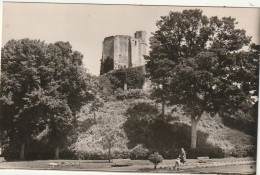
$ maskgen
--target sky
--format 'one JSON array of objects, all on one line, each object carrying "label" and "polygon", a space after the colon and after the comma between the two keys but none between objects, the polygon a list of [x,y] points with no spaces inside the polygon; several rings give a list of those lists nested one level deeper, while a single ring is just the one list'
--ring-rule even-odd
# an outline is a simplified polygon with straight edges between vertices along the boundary
[{"label": "sky", "polygon": [[[181,11],[185,9],[190,9],[189,7],[165,6],[154,6],[114,5],[74,4],[42,3],[27,3],[3,2],[2,29],[2,48],[9,39],[20,39],[24,38],[39,39],[48,43],[53,43],[57,41],[69,41],[74,50],[81,52],[84,56],[83,61],[85,66],[90,74],[99,75],[100,69],[100,62],[102,55],[102,43],[105,37],[116,35],[128,35],[133,36],[136,31],[142,30],[148,32],[148,39],[151,35],[151,32],[157,31],[156,22],[160,17],[168,15],[170,11]],[[246,30],[248,36],[252,36],[252,41],[260,45],[260,8],[234,8],[212,7],[204,7],[200,8],[206,16],[219,16],[217,17],[230,16],[236,18],[239,23],[236,28],[242,28]],[[193,9],[200,7],[192,7]]]}]

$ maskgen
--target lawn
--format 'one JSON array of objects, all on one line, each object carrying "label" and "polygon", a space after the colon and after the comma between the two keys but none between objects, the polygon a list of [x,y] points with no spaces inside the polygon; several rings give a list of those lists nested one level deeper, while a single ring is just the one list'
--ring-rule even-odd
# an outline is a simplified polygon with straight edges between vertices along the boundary
[{"label": "lawn", "polygon": [[[160,164],[158,165],[158,169],[156,170],[153,169],[153,164],[147,160],[131,160],[133,166],[115,167],[110,166],[113,164],[105,160],[37,160],[33,161],[20,161],[4,162],[0,163],[0,169],[22,169],[45,170],[67,170],[102,171],[107,171],[132,172],[158,172],[162,173],[177,172],[174,170],[168,168],[174,166],[175,160],[165,160]],[[194,159],[188,159],[186,165],[182,167],[180,173],[188,173],[186,172],[195,173],[236,173],[255,174],[255,158],[227,158],[225,159],[212,159],[207,163],[198,163],[198,160]]]}]

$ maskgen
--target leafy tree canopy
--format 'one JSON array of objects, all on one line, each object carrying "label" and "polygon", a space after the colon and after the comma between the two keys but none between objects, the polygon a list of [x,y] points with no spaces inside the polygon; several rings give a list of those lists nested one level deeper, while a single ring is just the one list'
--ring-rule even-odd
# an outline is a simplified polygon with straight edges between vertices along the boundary
[{"label": "leafy tree canopy", "polygon": [[[178,105],[182,106],[186,113],[192,117],[193,126],[196,126],[203,113],[208,112],[212,114],[219,113],[233,113],[246,103],[255,103],[254,99],[250,98],[257,92],[257,83],[258,75],[256,72],[258,68],[258,60],[254,55],[253,49],[247,52],[242,50],[244,46],[248,46],[251,38],[247,36],[245,30],[236,28],[237,23],[234,18],[228,17],[219,18],[215,16],[210,18],[203,15],[201,10],[196,9],[194,10],[185,10],[182,12],[170,12],[168,16],[163,16],[157,23],[158,30],[153,35],[150,40],[151,44],[151,49],[150,56],[146,57],[147,61],[146,69],[154,85],[155,89],[159,89],[164,95],[157,95],[160,100],[163,96],[171,105]],[[193,130],[193,147],[196,139],[195,131],[196,127]]]},{"label": "leafy tree canopy", "polygon": [[24,144],[35,137],[44,130],[48,129],[48,134],[52,145],[58,145],[67,139],[66,137],[72,129],[72,125],[75,120],[76,113],[84,104],[93,99],[91,82],[91,77],[83,67],[82,62],[83,54],[72,50],[72,46],[67,42],[57,42],[53,44],[47,44],[38,40],[21,39],[23,40],[9,40],[2,49],[2,61],[1,68],[2,72],[1,81],[1,102],[3,110],[3,123],[4,129],[8,134],[10,140],[14,139],[18,143],[19,141]]},{"label": "leafy tree canopy", "polygon": [[124,85],[127,84],[127,88],[130,89],[138,89],[142,88],[143,85],[145,80],[145,76],[144,67],[135,67],[133,68],[124,68],[116,70],[109,72],[106,74],[105,75],[110,81],[113,86],[117,89],[118,88],[124,89]]}]

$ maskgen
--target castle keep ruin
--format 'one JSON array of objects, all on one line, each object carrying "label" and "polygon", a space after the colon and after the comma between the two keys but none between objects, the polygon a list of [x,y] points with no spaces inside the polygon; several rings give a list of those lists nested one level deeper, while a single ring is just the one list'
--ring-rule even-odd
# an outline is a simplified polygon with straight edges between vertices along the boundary
[{"label": "castle keep ruin", "polygon": [[101,63],[100,75],[101,75],[110,71],[111,70],[116,70],[122,68],[129,68],[133,67],[144,66],[145,62],[144,55],[147,55],[147,46],[148,48],[146,41],[146,32],[144,31],[137,31],[134,36],[120,35],[106,37],[103,42],[103,49]]}]

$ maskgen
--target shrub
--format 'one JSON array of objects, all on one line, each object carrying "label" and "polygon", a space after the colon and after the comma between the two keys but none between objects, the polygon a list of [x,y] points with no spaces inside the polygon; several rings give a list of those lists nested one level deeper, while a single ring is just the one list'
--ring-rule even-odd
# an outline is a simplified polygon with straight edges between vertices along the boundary
[{"label": "shrub", "polygon": [[191,148],[187,150],[187,158],[192,159],[196,159],[197,157],[206,156],[210,157],[211,158],[223,158],[225,155],[222,149],[220,148],[209,145],[205,145],[204,147],[200,147],[192,149]]},{"label": "shrub", "polygon": [[140,144],[138,144],[138,145],[134,147],[131,151],[131,153],[130,158],[134,160],[147,160],[149,156],[149,150],[145,148]]},{"label": "shrub", "polygon": [[101,92],[102,97],[106,100],[110,100],[111,96],[112,98],[114,94],[114,92],[116,89],[116,88],[111,82],[110,78],[107,76],[103,75],[99,77],[99,83],[100,89],[102,93]]},{"label": "shrub", "polygon": [[116,88],[124,88],[124,84],[127,84],[129,90],[130,89],[141,89],[144,84],[145,80],[145,74],[144,67],[135,67],[133,68],[124,68],[112,71],[111,71],[105,75],[115,87]]},{"label": "shrub", "polygon": [[154,169],[156,169],[157,165],[163,161],[163,157],[161,155],[160,156],[158,152],[154,152],[156,153],[150,155],[149,158],[149,159],[154,165]]},{"label": "shrub", "polygon": [[243,133],[249,134],[255,136],[256,136],[257,132],[257,122],[253,117],[253,116],[248,113],[247,114],[240,110],[238,111],[237,111],[235,115],[226,115],[228,114],[223,115],[223,124],[231,128],[239,130],[245,132]]},{"label": "shrub", "polygon": [[122,89],[118,89],[116,92],[116,99],[119,100],[132,99],[136,99],[145,98],[146,96],[146,94],[144,93],[145,92],[139,89],[132,89],[123,91]]},{"label": "shrub", "polygon": [[[108,160],[108,156],[107,152],[97,151],[78,151],[75,153],[75,157],[73,157],[73,159],[90,160]],[[123,151],[115,151],[111,152],[111,157],[109,158],[114,159],[124,159],[129,158],[131,153],[130,152],[130,151],[125,150]]]},{"label": "shrub", "polygon": [[84,160],[107,160],[107,156],[106,154],[99,151],[91,152],[93,151],[77,151],[76,154],[75,153],[77,159]]},{"label": "shrub", "polygon": [[249,147],[245,147],[235,148],[228,150],[226,150],[224,151],[225,157],[255,157],[256,155],[256,151],[255,147],[251,147],[253,146]]},{"label": "shrub", "polygon": [[129,158],[131,153],[128,151],[114,151],[111,156],[112,159],[125,159]]},{"label": "shrub", "polygon": [[[147,148],[152,152],[157,151],[165,158],[169,159],[177,157],[178,153],[174,151],[176,148],[180,148],[182,147],[186,149],[190,147],[191,129],[190,125],[184,123],[178,122],[179,117],[173,117],[170,115],[161,116],[157,107],[151,104],[143,102],[138,102],[140,103],[133,104],[129,107],[125,114],[127,119],[123,125],[124,130],[128,139],[128,145],[131,149],[139,144],[143,145]],[[208,134],[198,130],[198,146],[205,145],[208,137]]]},{"label": "shrub", "polygon": [[18,160],[19,154],[19,148],[14,149],[9,147],[6,147],[3,152],[2,155],[5,159],[5,160],[9,161]]},{"label": "shrub", "polygon": [[77,160],[78,158],[78,156],[77,156],[75,151],[74,150],[66,149],[65,150],[61,150],[60,153],[60,158],[62,159],[66,159]]}]

